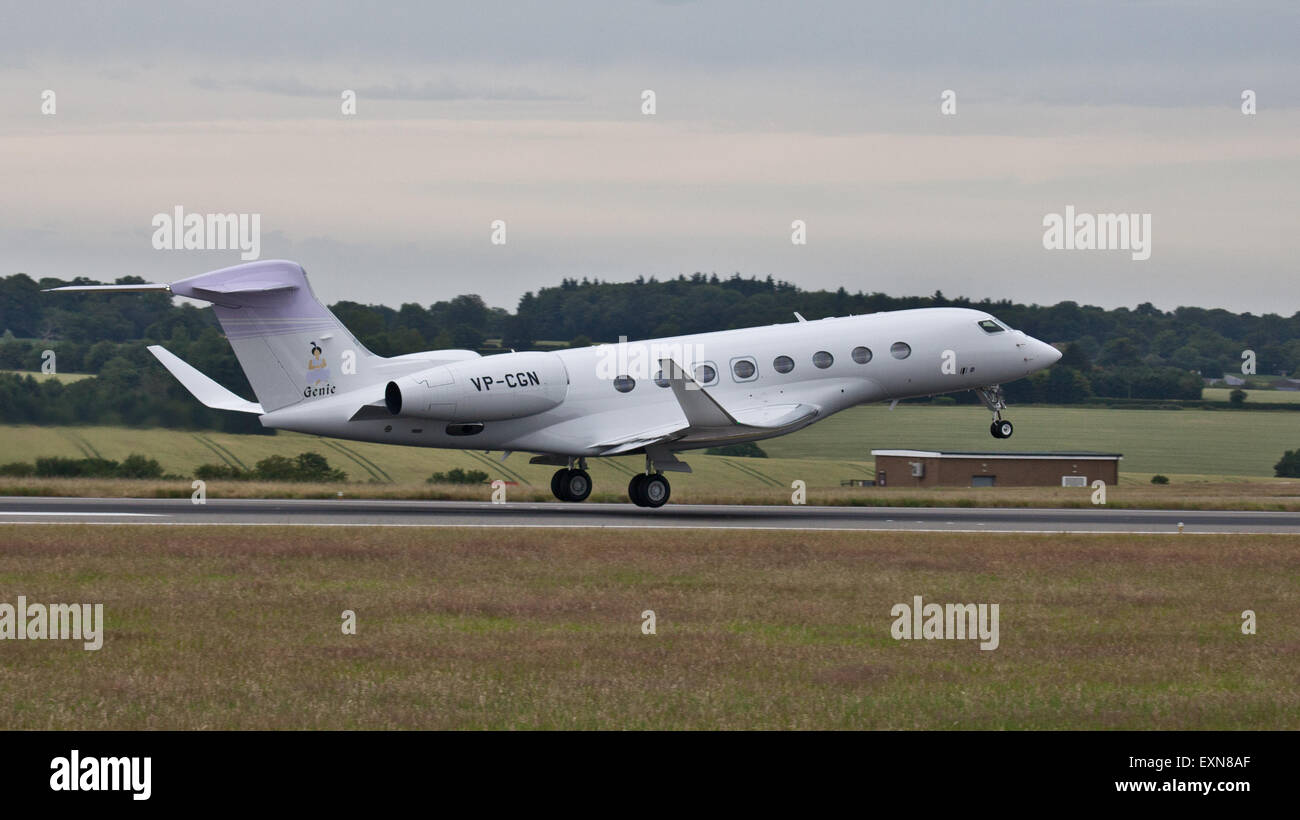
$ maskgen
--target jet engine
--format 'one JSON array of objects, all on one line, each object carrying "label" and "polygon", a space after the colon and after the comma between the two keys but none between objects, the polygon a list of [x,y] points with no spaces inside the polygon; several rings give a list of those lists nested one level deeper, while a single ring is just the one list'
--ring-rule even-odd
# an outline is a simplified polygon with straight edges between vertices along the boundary
[{"label": "jet engine", "polygon": [[385,390],[385,404],[391,414],[453,422],[478,422],[508,420],[536,414],[553,408],[564,402],[568,386],[568,376],[560,357],[553,353],[521,352],[463,360],[427,369],[389,382]]}]

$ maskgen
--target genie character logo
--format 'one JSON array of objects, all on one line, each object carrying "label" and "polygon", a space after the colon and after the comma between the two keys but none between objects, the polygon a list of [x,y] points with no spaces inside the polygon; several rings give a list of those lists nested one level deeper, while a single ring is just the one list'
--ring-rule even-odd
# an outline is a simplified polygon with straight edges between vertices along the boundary
[{"label": "genie character logo", "polygon": [[307,385],[303,394],[305,398],[318,397],[333,394],[336,388],[329,383],[330,375],[330,370],[321,348],[316,342],[311,341],[311,356],[307,364],[306,379]]}]

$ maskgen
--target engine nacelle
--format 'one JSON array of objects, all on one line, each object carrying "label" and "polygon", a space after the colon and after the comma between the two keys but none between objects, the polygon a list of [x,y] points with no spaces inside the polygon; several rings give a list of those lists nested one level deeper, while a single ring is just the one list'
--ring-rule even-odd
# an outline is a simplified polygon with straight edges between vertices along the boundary
[{"label": "engine nacelle", "polygon": [[385,403],[391,414],[453,422],[478,422],[508,420],[541,413],[562,403],[567,393],[568,377],[561,359],[555,353],[521,352],[469,359],[435,367],[388,382],[385,392]]}]

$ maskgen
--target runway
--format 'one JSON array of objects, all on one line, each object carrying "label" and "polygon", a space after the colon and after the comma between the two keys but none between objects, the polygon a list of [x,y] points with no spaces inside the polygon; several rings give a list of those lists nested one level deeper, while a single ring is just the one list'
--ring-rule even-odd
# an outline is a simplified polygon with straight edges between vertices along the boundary
[{"label": "runway", "polygon": [[988,532],[997,533],[1096,533],[1177,534],[1181,523],[1184,533],[1271,533],[1300,535],[1300,512],[1138,510],[1106,508],[967,508],[669,505],[653,511],[628,504],[494,503],[458,501],[208,499],[205,504],[193,504],[190,499],[113,499],[4,497],[0,499],[0,524],[222,525],[611,528],[657,529],[661,528]]}]

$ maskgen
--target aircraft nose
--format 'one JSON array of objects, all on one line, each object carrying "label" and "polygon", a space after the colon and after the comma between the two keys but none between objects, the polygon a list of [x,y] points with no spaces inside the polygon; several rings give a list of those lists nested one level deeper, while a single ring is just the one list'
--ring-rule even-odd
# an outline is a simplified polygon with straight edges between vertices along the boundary
[{"label": "aircraft nose", "polygon": [[1031,356],[1035,361],[1040,362],[1044,366],[1049,366],[1062,358],[1062,352],[1051,345],[1034,338],[1031,343]]}]

